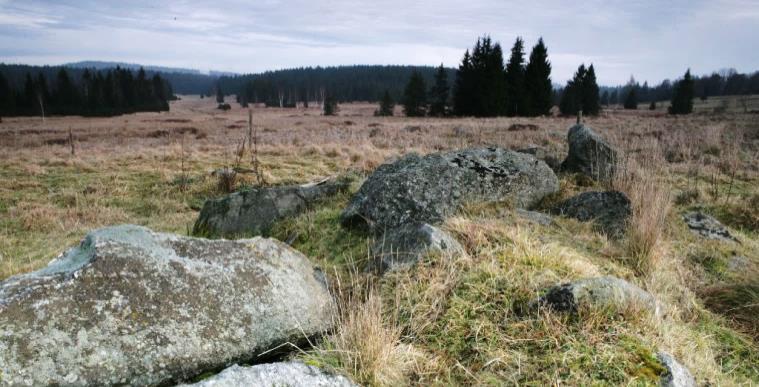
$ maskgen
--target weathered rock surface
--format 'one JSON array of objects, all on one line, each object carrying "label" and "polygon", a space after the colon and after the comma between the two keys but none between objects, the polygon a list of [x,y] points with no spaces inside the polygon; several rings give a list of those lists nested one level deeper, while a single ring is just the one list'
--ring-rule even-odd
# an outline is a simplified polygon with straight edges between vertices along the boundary
[{"label": "weathered rock surface", "polygon": [[236,365],[231,366],[215,376],[191,385],[183,385],[187,387],[236,387],[240,386],[271,387],[287,386],[292,387],[358,387],[344,376],[329,374],[315,367],[298,362],[281,362],[243,367]]},{"label": "weathered rock surface", "polygon": [[659,307],[654,297],[649,293],[641,289],[637,286],[619,278],[608,276],[600,277],[583,279],[569,283],[556,286],[548,290],[546,294],[537,300],[536,304],[548,307],[554,310],[565,312],[576,312],[580,306],[587,306],[597,308],[613,308],[617,309],[640,308],[659,315]]},{"label": "weathered rock surface", "polygon": [[571,198],[557,205],[551,209],[551,213],[583,221],[593,221],[598,230],[612,237],[621,237],[624,233],[629,219],[632,213],[630,201],[624,193],[617,191],[597,192],[594,191],[590,192],[585,192]]},{"label": "weathered rock surface", "polygon": [[696,385],[694,378],[688,369],[678,362],[670,355],[664,352],[656,353],[658,358],[667,370],[667,372],[661,376],[660,386],[665,387],[695,387]]},{"label": "weathered rock surface", "polygon": [[590,128],[581,124],[577,124],[569,129],[568,136],[569,152],[561,167],[565,171],[582,173],[598,181],[611,181],[616,171],[618,158],[617,151],[600,136]]},{"label": "weathered rock surface", "polygon": [[88,234],[81,244],[62,255],[42,270],[10,278],[0,283],[0,373],[3,383],[10,385],[156,385],[185,380],[208,370],[218,369],[232,363],[249,361],[264,352],[286,342],[296,343],[331,328],[335,305],[325,283],[324,274],[309,263],[306,257],[276,240],[260,238],[235,241],[197,239],[153,232],[143,227],[125,225],[99,229]]},{"label": "weathered rock surface", "polygon": [[729,232],[727,228],[714,218],[699,212],[689,212],[684,215],[683,219],[691,231],[705,238],[724,241],[737,242],[738,240]]},{"label": "weathered rock surface", "polygon": [[548,153],[545,149],[539,146],[535,145],[529,145],[523,148],[515,149],[516,152],[530,154],[534,156],[538,159],[543,161],[555,172],[560,171],[561,167],[561,161],[552,155]]},{"label": "weathered rock surface", "polygon": [[543,162],[529,155],[498,148],[475,148],[452,152],[432,154],[425,156],[409,155],[395,162],[380,166],[366,181],[341,215],[341,223],[346,226],[367,226],[376,232],[406,224],[419,223],[435,224],[452,214],[466,201],[484,201],[489,202],[508,201],[518,207],[528,207],[535,204],[547,195],[559,191],[558,179],[551,169]]},{"label": "weathered rock surface", "polygon": [[259,188],[253,188],[238,192],[215,199],[206,201],[193,228],[193,235],[232,238],[242,235],[246,236],[265,235],[277,221],[287,217],[295,216],[303,212],[315,201],[335,194],[348,188],[350,182],[346,179],[340,179],[331,178],[314,183],[299,185]]},{"label": "weathered rock surface", "polygon": [[551,215],[540,212],[521,209],[517,209],[516,214],[522,218],[530,221],[534,223],[540,224],[544,226],[548,226],[553,223],[553,219]]},{"label": "weathered rock surface", "polygon": [[427,254],[435,252],[449,256],[466,253],[462,245],[448,233],[434,226],[424,223],[405,225],[390,229],[381,237],[377,238],[371,250],[373,261],[368,269],[380,272],[405,268],[413,265]]}]

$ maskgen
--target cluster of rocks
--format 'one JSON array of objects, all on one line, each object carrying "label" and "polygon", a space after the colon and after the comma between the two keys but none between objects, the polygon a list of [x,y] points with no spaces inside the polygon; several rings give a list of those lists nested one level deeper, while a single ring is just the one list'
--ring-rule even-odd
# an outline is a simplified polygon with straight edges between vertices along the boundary
[{"label": "cluster of rocks", "polygon": [[[103,228],[89,233],[80,245],[67,251],[41,270],[0,281],[0,383],[10,385],[166,385],[190,381],[202,374],[225,370],[200,382],[196,386],[265,385],[287,384],[329,386],[355,386],[350,380],[298,362],[285,362],[240,366],[276,358],[282,347],[302,344],[334,327],[336,307],[324,273],[303,255],[281,242],[263,237],[280,220],[300,214],[318,201],[347,189],[351,181],[332,178],[311,184],[249,189],[206,202],[193,229],[196,236],[217,237],[257,236],[249,239],[212,240],[157,233],[143,227],[127,225]],[[468,202],[502,203],[516,208],[519,215],[548,226],[552,216],[528,210],[560,189],[556,171],[580,172],[600,181],[609,181],[616,171],[617,152],[589,128],[579,124],[569,130],[570,151],[563,163],[548,159],[536,149],[510,150],[495,147],[477,148],[419,156],[410,155],[379,167],[363,184],[340,216],[343,227],[365,230],[374,236],[370,269],[382,272],[409,267],[424,257],[439,254],[444,259],[467,253],[457,240],[438,226]],[[598,307],[635,307],[659,315],[659,305],[649,293],[624,280],[612,277],[582,279],[549,289],[532,304],[574,314],[583,305]],[[630,201],[621,192],[586,192],[554,206],[551,214],[595,222],[599,230],[613,237],[621,236],[631,212]],[[667,354],[658,355],[668,371],[664,385],[692,386],[691,374]],[[710,223],[699,216],[693,223],[698,232]],[[704,234],[727,238],[726,230]]]}]

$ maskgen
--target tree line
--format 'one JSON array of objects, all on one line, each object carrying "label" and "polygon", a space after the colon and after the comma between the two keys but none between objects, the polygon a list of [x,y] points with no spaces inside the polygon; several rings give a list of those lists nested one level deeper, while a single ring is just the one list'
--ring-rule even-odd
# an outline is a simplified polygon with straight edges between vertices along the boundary
[{"label": "tree line", "polygon": [[[226,95],[236,94],[239,102],[244,105],[250,103],[261,103],[274,107],[291,107],[310,102],[322,104],[328,96],[340,102],[362,101],[375,102],[380,100],[386,91],[396,100],[402,96],[406,82],[414,71],[418,71],[427,81],[431,81],[436,70],[434,67],[418,66],[401,66],[358,65],[352,66],[299,68],[265,72],[260,74],[250,74],[238,76],[226,76],[219,78],[217,85]],[[445,69],[449,76],[453,75],[455,69]]]},{"label": "tree line", "polygon": [[174,98],[171,84],[155,73],[151,78],[142,68],[135,72],[130,70],[118,68],[105,71],[99,71],[87,69],[73,71],[62,67],[55,68],[54,76],[48,81],[48,75],[53,68],[46,67],[44,71],[37,71],[36,76],[27,71],[22,77],[17,71],[0,71],[0,115],[5,116],[70,115],[95,116],[110,116],[145,111],[169,111],[168,101]]},{"label": "tree line", "polygon": [[[702,76],[694,76],[688,72],[688,76],[692,82],[693,97],[706,100],[710,97],[759,94],[759,72],[744,74],[733,69],[729,69]],[[614,105],[622,105],[628,108],[637,108],[639,104],[648,104],[672,99],[679,81],[664,80],[659,85],[650,86],[647,81],[641,84],[633,77],[624,85],[612,87],[602,87],[601,104],[605,106]]]}]

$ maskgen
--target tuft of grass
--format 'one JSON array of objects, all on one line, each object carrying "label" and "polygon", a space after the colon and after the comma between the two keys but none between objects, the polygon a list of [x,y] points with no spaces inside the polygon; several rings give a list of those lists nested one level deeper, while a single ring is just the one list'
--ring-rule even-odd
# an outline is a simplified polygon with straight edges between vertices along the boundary
[{"label": "tuft of grass", "polygon": [[410,384],[412,376],[419,373],[420,365],[425,362],[425,355],[410,344],[403,342],[401,329],[386,312],[383,301],[378,293],[371,286],[363,295],[362,292],[343,294],[339,297],[341,313],[338,318],[336,331],[328,336],[305,356],[306,363],[332,369],[347,374],[352,380],[360,385],[377,386],[397,386]]},{"label": "tuft of grass", "polygon": [[667,223],[667,218],[672,206],[671,189],[667,183],[658,177],[653,171],[640,168],[628,168],[627,173],[619,177],[615,183],[615,187],[626,193],[632,204],[632,213],[629,223],[624,244],[632,268],[640,274],[649,274],[659,266],[664,255],[663,248]]}]

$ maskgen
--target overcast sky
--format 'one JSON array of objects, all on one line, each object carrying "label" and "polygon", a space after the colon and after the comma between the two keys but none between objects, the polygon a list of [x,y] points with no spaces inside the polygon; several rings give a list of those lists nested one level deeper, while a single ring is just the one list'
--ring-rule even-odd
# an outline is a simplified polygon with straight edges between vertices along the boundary
[{"label": "overcast sky", "polygon": [[84,60],[99,60],[240,72],[252,72],[301,66],[363,64],[401,64],[457,66],[464,52],[480,35],[489,34],[508,50],[517,36],[523,36],[529,49],[542,35],[548,47],[555,83],[564,83],[580,63],[595,63],[600,84],[622,84],[633,74],[637,80],[653,83],[681,76],[689,66],[696,75],[731,67],[743,72],[759,70],[759,0],[636,0],[614,1],[589,0],[578,2],[542,0],[517,1],[491,0],[452,1],[372,0],[248,0],[186,1],[125,0],[0,0],[0,63],[53,64]]}]

